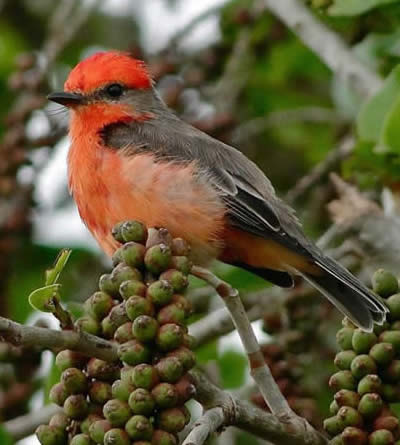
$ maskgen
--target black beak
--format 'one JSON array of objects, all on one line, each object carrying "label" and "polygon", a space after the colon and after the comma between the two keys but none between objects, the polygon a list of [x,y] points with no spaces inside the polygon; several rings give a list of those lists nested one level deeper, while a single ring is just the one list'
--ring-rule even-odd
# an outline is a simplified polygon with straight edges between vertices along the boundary
[{"label": "black beak", "polygon": [[48,95],[47,98],[49,100],[65,106],[68,107],[72,107],[81,104],[83,101],[83,95],[76,93],[60,92],[56,92]]}]

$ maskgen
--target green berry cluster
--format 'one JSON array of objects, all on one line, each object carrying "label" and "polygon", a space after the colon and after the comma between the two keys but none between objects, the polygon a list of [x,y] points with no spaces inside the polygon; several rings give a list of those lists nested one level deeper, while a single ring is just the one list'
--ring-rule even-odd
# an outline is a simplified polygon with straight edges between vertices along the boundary
[{"label": "green berry cluster", "polygon": [[384,298],[389,309],[388,319],[382,326],[376,325],[373,332],[365,332],[357,328],[345,319],[343,323],[344,327],[337,332],[337,341],[341,350],[335,357],[335,364],[339,371],[330,377],[329,385],[335,392],[334,399],[330,407],[332,415],[324,421],[324,429],[332,438],[332,444],[337,445],[400,445],[400,430],[398,418],[390,411],[390,404],[400,402],[400,296],[397,277],[383,270],[378,270],[373,277],[373,285],[374,291]]},{"label": "green berry cluster", "polygon": [[151,445],[174,445],[178,443],[177,435],[191,419],[185,404],[194,395],[195,389],[187,372],[195,365],[195,356],[191,349],[193,342],[187,331],[185,323],[191,310],[190,305],[183,295],[188,285],[188,275],[192,266],[188,259],[189,247],[182,239],[173,239],[164,229],[148,231],[140,222],[130,221],[120,224],[113,229],[113,236],[122,245],[113,256],[114,267],[111,273],[100,276],[99,289],[84,303],[85,315],[76,322],[78,328],[89,333],[108,339],[118,344],[119,362],[109,363],[96,358],[87,358],[76,352],[65,350],[56,355],[56,363],[62,374],[60,381],[51,389],[50,400],[63,407],[63,412],[54,416],[48,425],[41,425],[36,433],[42,445]]}]

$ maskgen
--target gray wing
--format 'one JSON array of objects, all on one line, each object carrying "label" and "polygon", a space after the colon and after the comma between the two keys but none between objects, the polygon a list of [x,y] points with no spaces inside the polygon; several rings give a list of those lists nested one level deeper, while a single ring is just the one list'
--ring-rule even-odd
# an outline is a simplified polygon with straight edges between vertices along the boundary
[{"label": "gray wing", "polygon": [[198,167],[208,175],[227,207],[230,220],[233,225],[243,230],[264,238],[271,238],[291,248],[310,254],[313,247],[305,237],[297,220],[292,210],[277,198],[273,187],[265,175],[255,164],[236,149],[213,138],[180,120],[174,114],[170,113],[162,118],[156,118],[145,122],[137,123],[110,125],[103,130],[103,137],[106,145],[118,149],[122,149],[136,153],[149,151],[161,160],[177,162],[195,162]]}]

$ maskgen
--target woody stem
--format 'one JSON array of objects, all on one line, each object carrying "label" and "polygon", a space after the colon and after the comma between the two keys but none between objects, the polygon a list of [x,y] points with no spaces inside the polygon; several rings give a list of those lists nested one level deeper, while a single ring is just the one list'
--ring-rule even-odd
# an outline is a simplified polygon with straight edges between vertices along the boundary
[{"label": "woody stem", "polygon": [[193,266],[191,274],[205,281],[215,288],[217,292],[221,297],[229,312],[240,337],[244,348],[248,357],[251,373],[265,401],[272,413],[278,417],[282,417],[291,418],[295,416],[281,392],[271,373],[270,369],[266,363],[255,335],[237,290],[233,288],[227,283],[217,277],[208,270],[197,266]]}]

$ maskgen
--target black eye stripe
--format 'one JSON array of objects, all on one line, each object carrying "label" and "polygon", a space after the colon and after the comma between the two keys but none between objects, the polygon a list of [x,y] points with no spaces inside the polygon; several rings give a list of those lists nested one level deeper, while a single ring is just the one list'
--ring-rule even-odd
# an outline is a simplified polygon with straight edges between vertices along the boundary
[{"label": "black eye stripe", "polygon": [[124,90],[123,86],[117,83],[114,83],[109,85],[105,88],[106,94],[110,97],[115,98],[119,97],[123,94]]}]

